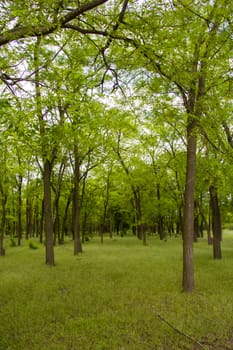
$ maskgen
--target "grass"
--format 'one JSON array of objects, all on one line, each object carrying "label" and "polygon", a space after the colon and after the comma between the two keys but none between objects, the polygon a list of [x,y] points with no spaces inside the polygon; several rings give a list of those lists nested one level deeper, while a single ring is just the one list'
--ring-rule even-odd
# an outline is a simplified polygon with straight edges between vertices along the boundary
[{"label": "grass", "polygon": [[9,242],[6,251],[6,256],[0,259],[0,350],[149,350],[204,349],[208,350],[233,349],[233,271],[233,234],[227,230],[222,246],[223,260],[215,262],[212,258],[212,248],[203,240],[194,245],[195,257],[195,276],[196,288],[193,294],[185,294],[181,292],[182,257],[182,246],[180,238],[172,238],[164,242],[151,237],[145,247],[133,237],[106,239],[102,246],[97,237],[84,244],[84,253],[74,257],[72,243],[68,242],[63,246],[55,247],[56,267],[49,267],[44,264],[44,247],[38,245],[38,250],[29,249],[28,242],[23,242],[22,247],[11,247]]}]

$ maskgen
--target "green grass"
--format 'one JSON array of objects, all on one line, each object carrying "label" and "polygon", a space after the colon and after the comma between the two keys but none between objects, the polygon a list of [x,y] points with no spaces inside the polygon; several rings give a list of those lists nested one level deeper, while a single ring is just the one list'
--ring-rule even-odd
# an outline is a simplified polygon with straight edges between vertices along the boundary
[{"label": "green grass", "polygon": [[84,253],[74,257],[72,241],[55,248],[56,267],[49,267],[44,264],[44,248],[41,244],[37,250],[29,249],[28,242],[23,242],[22,247],[12,247],[7,245],[6,256],[0,258],[0,350],[149,350],[202,349],[196,342],[200,342],[204,350],[233,349],[233,234],[227,230],[222,246],[223,260],[215,262],[212,258],[212,248],[203,240],[194,245],[195,253],[195,276],[196,288],[194,294],[181,293],[182,255],[182,246],[180,238],[171,238],[166,243],[155,238],[150,238],[147,246],[143,246],[135,237],[105,239],[103,246],[96,237],[84,245]]}]

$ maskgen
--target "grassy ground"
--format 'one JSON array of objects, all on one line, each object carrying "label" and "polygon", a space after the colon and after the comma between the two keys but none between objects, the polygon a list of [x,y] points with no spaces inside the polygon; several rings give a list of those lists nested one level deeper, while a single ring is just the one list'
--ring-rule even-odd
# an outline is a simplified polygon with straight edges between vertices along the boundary
[{"label": "grassy ground", "polygon": [[224,236],[222,261],[212,261],[212,249],[204,240],[195,244],[195,270],[196,290],[190,296],[181,292],[182,251],[180,238],[173,238],[161,243],[157,238],[150,238],[146,247],[133,237],[106,239],[102,247],[97,237],[84,245],[84,253],[74,258],[72,242],[67,243],[63,246],[55,248],[56,266],[51,268],[44,264],[44,247],[34,250],[28,248],[28,243],[24,242],[22,247],[7,247],[6,256],[0,259],[0,350],[134,350],[217,349],[233,349],[233,235],[228,231]]}]

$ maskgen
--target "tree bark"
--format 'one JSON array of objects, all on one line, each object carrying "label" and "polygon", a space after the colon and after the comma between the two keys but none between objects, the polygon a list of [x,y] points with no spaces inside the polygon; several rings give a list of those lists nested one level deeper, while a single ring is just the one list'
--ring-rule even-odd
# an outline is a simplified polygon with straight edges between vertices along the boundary
[{"label": "tree bark", "polygon": [[44,186],[44,229],[46,241],[45,246],[46,244],[46,264],[51,266],[55,265],[54,256],[53,234],[53,218],[52,214],[51,195],[51,184],[52,162],[47,159],[46,158],[44,165],[44,172],[43,176]]}]

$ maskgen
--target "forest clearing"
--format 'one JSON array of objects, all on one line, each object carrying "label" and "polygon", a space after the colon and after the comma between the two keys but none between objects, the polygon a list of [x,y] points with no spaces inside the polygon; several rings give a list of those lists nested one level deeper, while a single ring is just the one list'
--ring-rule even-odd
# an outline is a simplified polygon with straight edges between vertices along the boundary
[{"label": "forest clearing", "polygon": [[73,256],[73,244],[68,241],[62,246],[55,247],[57,260],[56,267],[50,267],[43,263],[44,249],[43,245],[38,245],[38,249],[30,249],[28,242],[24,240],[21,247],[7,247],[7,255],[1,260],[0,271],[1,275],[0,300],[0,350],[79,350],[150,350],[154,349],[169,350],[187,349],[230,350],[233,346],[232,292],[233,288],[232,267],[233,231],[224,231],[222,246],[223,260],[212,260],[212,249],[204,238],[194,244],[196,288],[195,293],[181,293],[182,246],[181,237],[172,237],[163,242],[156,237],[148,237],[148,242],[145,247],[133,236],[106,238],[104,244],[100,244],[100,237],[95,237],[84,244],[84,253]]}]

